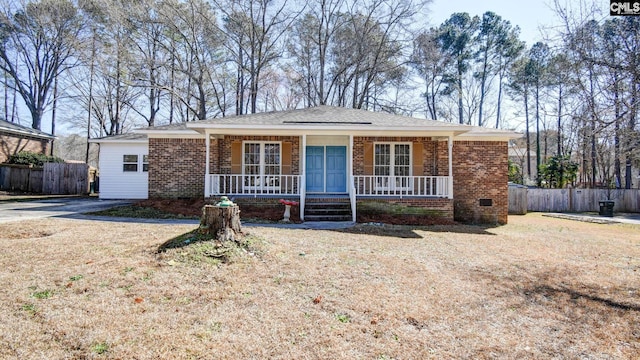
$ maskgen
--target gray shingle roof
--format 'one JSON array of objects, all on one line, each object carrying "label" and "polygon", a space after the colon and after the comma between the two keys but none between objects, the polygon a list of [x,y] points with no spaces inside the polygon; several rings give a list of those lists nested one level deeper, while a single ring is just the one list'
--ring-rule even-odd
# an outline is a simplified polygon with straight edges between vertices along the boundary
[{"label": "gray shingle roof", "polygon": [[56,137],[52,135],[39,130],[6,121],[0,119],[0,131],[14,134],[18,134],[28,136],[39,138],[48,139],[52,139]]},{"label": "gray shingle roof", "polygon": [[455,124],[391,114],[350,108],[326,106],[318,106],[316,107],[283,111],[277,111],[212,119],[189,123],[188,127],[198,127],[202,125],[218,124],[223,125],[262,125],[267,126],[298,125],[303,128],[305,125],[330,126],[379,127],[390,127],[435,126],[439,127],[446,126],[456,127]]},{"label": "gray shingle roof", "polygon": [[219,118],[138,129],[141,133],[161,133],[166,131],[191,132],[204,132],[204,129],[228,129],[237,129],[274,130],[305,131],[313,128],[318,131],[338,129],[356,133],[360,131],[399,131],[403,132],[420,131],[434,131],[452,133],[464,136],[512,138],[517,137],[513,131],[492,129],[452,123],[357,109],[328,106],[318,106],[316,107],[283,111],[277,111]]}]

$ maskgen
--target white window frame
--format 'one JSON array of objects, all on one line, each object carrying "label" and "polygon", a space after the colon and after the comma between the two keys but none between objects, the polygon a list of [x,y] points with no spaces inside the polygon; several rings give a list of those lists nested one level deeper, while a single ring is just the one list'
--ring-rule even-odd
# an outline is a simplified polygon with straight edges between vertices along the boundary
[{"label": "white window frame", "polygon": [[[373,173],[375,177],[374,186],[374,191],[407,191],[411,189],[412,182],[408,178],[412,177],[413,165],[413,151],[411,142],[375,142],[373,149]],[[409,166],[409,175],[395,176],[395,145],[408,145]],[[376,162],[376,145],[389,145],[390,151],[389,175],[376,175],[375,172],[378,166]]]},{"label": "white window frame", "polygon": [[[273,191],[280,188],[280,180],[282,173],[282,141],[255,141],[247,140],[242,142],[242,171],[244,188],[248,190],[262,190]],[[245,154],[246,144],[259,144],[260,148],[260,163],[259,174],[246,174],[245,171],[247,165],[245,162]],[[267,164],[265,162],[265,145],[276,145],[277,143],[279,151],[278,156],[278,175],[270,174],[265,174],[265,168]],[[253,181],[250,180],[254,177]]]},{"label": "white window frame", "polygon": [[[138,173],[140,170],[140,165],[139,163],[140,159],[140,155],[138,154],[132,154],[128,153],[130,154],[123,154],[122,157],[122,172],[125,173]],[[125,170],[125,165],[134,165],[136,166],[136,170]],[[127,156],[135,156],[137,160],[133,161],[125,161]]]},{"label": "white window frame", "polygon": [[[148,154],[141,154],[127,153],[122,155],[122,172],[125,174],[130,174],[147,173],[148,171]],[[125,165],[136,165],[136,171],[130,170],[128,171],[124,169]],[[131,162],[124,161],[126,156],[136,156],[136,162],[130,161]],[[145,171],[145,164],[147,168]],[[147,161],[145,161],[145,157],[146,159]]]}]

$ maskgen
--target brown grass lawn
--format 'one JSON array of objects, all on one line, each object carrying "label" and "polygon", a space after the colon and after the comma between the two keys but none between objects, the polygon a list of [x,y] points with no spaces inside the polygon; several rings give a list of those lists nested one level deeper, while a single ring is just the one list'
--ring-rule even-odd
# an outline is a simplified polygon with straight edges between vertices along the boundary
[{"label": "brown grass lawn", "polygon": [[530,215],[510,217],[508,225],[492,228],[459,225],[421,228],[361,225],[347,232],[264,228],[247,228],[259,252],[237,257],[229,264],[216,265],[195,256],[200,243],[158,253],[158,249],[168,240],[192,230],[194,226],[123,223],[65,219],[51,219],[0,224],[0,286],[0,358],[5,359],[329,359],[566,358],[611,359],[637,358],[640,351],[640,227],[631,225],[602,225]]}]

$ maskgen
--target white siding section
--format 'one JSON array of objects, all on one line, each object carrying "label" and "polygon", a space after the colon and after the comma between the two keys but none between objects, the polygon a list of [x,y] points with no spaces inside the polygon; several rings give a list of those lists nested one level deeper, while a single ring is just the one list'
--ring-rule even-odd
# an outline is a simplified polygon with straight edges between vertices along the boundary
[{"label": "white siding section", "polygon": [[[144,172],[142,168],[143,155],[148,155],[148,143],[128,143],[120,142],[116,143],[102,142],[100,146],[99,171],[100,175],[99,186],[99,198],[104,199],[148,199],[148,172]],[[127,172],[123,171],[123,159],[124,155],[138,155],[138,171],[134,172]]]}]

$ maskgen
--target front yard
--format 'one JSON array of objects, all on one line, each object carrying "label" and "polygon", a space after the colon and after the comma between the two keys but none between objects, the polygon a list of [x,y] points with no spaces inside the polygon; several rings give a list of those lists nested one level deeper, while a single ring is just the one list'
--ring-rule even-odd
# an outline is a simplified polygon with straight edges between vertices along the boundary
[{"label": "front yard", "polygon": [[417,228],[363,225],[344,231],[297,230],[260,227],[244,229],[251,234],[255,250],[224,264],[191,255],[195,244],[159,252],[171,239],[193,230],[194,226],[107,222],[55,218],[0,224],[0,285],[0,359],[102,358],[107,359],[305,359],[590,358],[634,358],[640,351],[640,226],[593,224],[531,215],[510,217],[508,225],[492,228],[460,225]]}]

